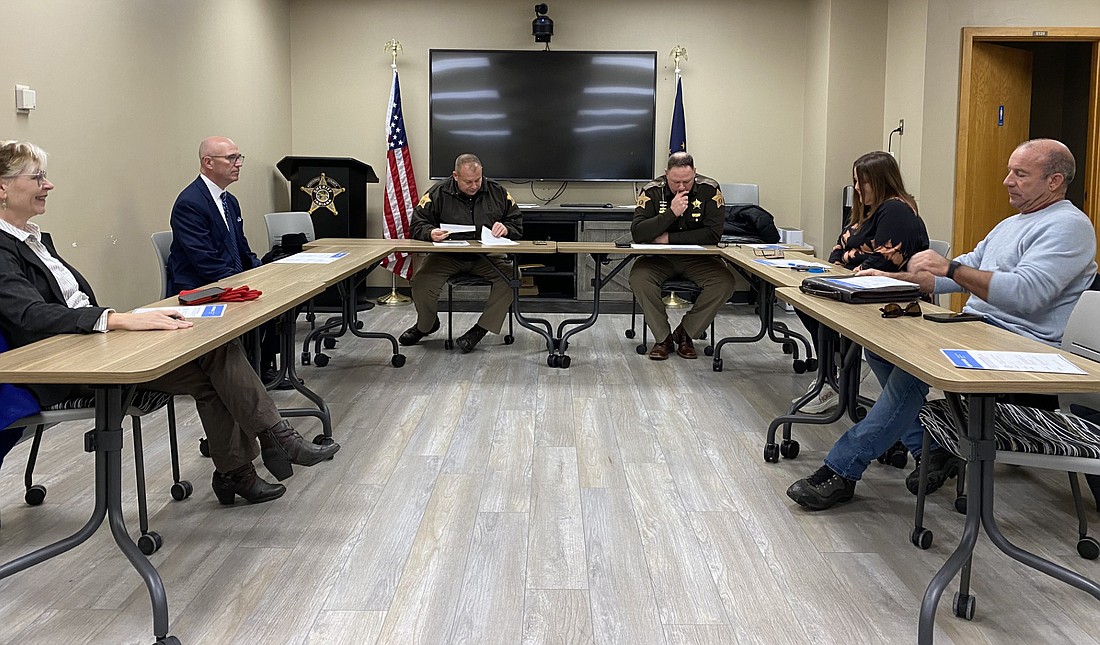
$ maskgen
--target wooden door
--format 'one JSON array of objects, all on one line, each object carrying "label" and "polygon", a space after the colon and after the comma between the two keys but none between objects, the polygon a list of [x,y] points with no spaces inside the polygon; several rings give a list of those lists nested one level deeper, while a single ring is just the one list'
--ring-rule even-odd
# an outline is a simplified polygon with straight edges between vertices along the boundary
[{"label": "wooden door", "polygon": [[[964,64],[961,92],[967,99],[962,103],[965,114],[960,114],[958,168],[966,170],[957,174],[956,199],[952,248],[962,252],[973,249],[997,223],[1014,213],[1003,185],[1009,154],[1021,143],[1029,139],[1029,129],[1031,100],[1032,54],[1028,51],[976,40],[969,50],[969,65]],[[961,308],[963,297],[955,295],[952,300],[953,308]]]}]

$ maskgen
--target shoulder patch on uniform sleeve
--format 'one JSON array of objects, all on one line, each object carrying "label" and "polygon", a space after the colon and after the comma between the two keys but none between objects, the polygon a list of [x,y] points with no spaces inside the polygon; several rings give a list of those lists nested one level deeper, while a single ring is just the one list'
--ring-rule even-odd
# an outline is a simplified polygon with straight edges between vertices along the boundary
[{"label": "shoulder patch on uniform sleeve", "polygon": [[514,199],[506,189],[506,198],[508,202],[514,205],[516,203]]},{"label": "shoulder patch on uniform sleeve", "polygon": [[652,199],[643,192],[638,195],[636,202],[636,208],[645,208],[647,203]]},{"label": "shoulder patch on uniform sleeve", "polygon": [[420,199],[418,203],[418,207],[426,207],[426,205],[432,202],[432,200],[429,193],[425,193]]},{"label": "shoulder patch on uniform sleeve", "polygon": [[723,195],[719,189],[712,198],[716,203],[719,208],[723,208],[725,204]]}]

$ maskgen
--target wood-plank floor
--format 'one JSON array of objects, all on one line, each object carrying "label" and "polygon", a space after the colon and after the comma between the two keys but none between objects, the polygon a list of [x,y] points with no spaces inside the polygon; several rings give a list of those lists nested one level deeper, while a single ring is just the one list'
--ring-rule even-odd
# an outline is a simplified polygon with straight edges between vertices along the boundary
[{"label": "wood-plank floor", "polygon": [[[173,501],[163,412],[143,421],[153,528],[164,536],[164,547],[152,557],[167,586],[172,630],[184,643],[694,645],[736,643],[915,643],[918,604],[928,581],[958,540],[962,518],[951,509],[953,492],[931,496],[926,524],[936,532],[933,548],[923,552],[908,544],[914,498],[904,488],[904,471],[873,463],[853,502],[817,515],[794,506],[783,493],[792,481],[813,471],[845,424],[794,428],[803,450],[796,460],[766,465],[761,454],[766,424],[806,387],[810,376],[793,374],[789,357],[771,343],[725,346],[725,372],[713,373],[709,359],[649,362],[622,333],[629,317],[610,314],[573,340],[571,369],[549,369],[541,340],[521,328],[512,347],[491,335],[470,355],[444,351],[442,332],[408,350],[404,368],[390,367],[388,345],[370,340],[341,340],[326,368],[304,367],[301,374],[331,405],[341,451],[332,462],[297,470],[283,499],[263,505],[220,507],[209,488],[212,465],[195,450],[201,430],[189,399],[178,402],[183,471],[196,487],[190,500]],[[77,550],[0,582],[0,643],[150,643],[151,625],[148,594],[103,529]],[[1000,556],[983,537],[979,544],[974,580],[978,614],[972,623],[950,616],[950,588],[938,614],[937,643],[1100,643],[1100,602]],[[92,459],[81,450],[87,424],[73,423],[49,432],[35,477],[50,490],[43,506],[24,504],[22,479],[30,442],[17,446],[0,473],[0,559],[6,560],[75,531],[90,513]],[[1011,540],[1056,562],[1100,579],[1100,563],[1079,559],[1070,496],[1064,474],[998,467],[997,494],[1001,525]],[[364,313],[366,327],[400,332],[414,320],[406,307]],[[719,333],[748,332],[754,321],[747,307],[730,308],[718,318]],[[307,438],[320,431],[317,421],[296,422]],[[127,493],[128,525],[136,531],[136,505]],[[456,314],[458,334],[475,320],[474,314]],[[292,406],[298,395],[277,392],[276,400]],[[127,447],[124,472],[132,473],[132,452]]]}]

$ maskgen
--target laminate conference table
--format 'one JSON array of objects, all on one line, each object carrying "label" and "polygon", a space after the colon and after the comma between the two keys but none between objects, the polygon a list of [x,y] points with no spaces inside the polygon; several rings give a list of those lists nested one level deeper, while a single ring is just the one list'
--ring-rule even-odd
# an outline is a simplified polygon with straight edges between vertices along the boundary
[{"label": "laminate conference table", "polygon": [[[994,545],[1013,559],[1084,591],[1100,601],[1100,585],[1084,576],[1034,555],[1010,543],[999,530],[993,514],[993,469],[996,452],[994,435],[995,395],[1011,393],[1059,393],[1100,391],[1100,363],[1061,350],[982,322],[941,324],[915,317],[881,318],[878,304],[852,305],[808,295],[792,288],[780,288],[777,295],[824,324],[914,376],[952,396],[967,394],[969,413],[966,435],[970,446],[960,445],[968,462],[967,475],[968,499],[966,521],[959,545],[930,582],[922,602],[918,638],[922,645],[932,643],[935,614],[942,593],[951,580],[971,559],[980,528],[984,528]],[[1083,375],[965,369],[955,368],[940,349],[1057,353],[1087,373]],[[968,597],[968,579],[964,578],[962,595]]]},{"label": "laminate conference table", "polygon": [[[166,594],[160,575],[127,533],[123,516],[121,451],[123,443],[122,421],[127,401],[136,386],[164,375],[320,293],[326,286],[323,282],[304,279],[267,282],[264,275],[264,295],[253,301],[227,304],[223,317],[197,320],[190,329],[163,331],[114,331],[104,334],[62,334],[0,354],[0,382],[93,385],[96,393],[96,417],[94,429],[85,434],[85,450],[95,453],[95,504],[89,521],[75,534],[0,565],[0,580],[72,549],[87,540],[107,518],[116,544],[145,582],[152,604],[153,631],[158,643],[179,643],[167,633],[169,625]],[[247,276],[259,287],[260,273]]]}]

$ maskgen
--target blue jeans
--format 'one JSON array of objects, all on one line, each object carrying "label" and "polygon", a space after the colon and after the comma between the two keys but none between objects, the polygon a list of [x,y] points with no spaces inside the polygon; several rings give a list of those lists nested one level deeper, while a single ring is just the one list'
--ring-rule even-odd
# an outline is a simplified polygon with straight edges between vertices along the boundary
[{"label": "blue jeans", "polygon": [[850,480],[859,480],[870,463],[900,439],[914,456],[918,456],[921,450],[923,429],[918,418],[918,414],[928,392],[929,386],[906,372],[870,352],[866,352],[867,361],[882,387],[882,393],[863,420],[855,424],[837,440],[825,459],[825,464],[838,474]]}]

